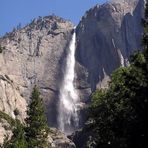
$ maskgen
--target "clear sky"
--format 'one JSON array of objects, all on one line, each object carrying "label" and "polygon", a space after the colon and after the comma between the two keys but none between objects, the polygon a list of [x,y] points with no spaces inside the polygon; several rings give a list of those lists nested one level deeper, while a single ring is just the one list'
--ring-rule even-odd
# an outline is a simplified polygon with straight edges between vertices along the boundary
[{"label": "clear sky", "polygon": [[4,35],[7,32],[9,32],[20,23],[21,23],[23,27],[25,24],[30,23],[31,20],[39,16],[45,16],[50,14],[54,14],[64,18],[70,20],[75,24],[77,24],[85,12],[87,10],[96,4],[101,4],[107,1],[108,0],[0,0],[0,36]]}]

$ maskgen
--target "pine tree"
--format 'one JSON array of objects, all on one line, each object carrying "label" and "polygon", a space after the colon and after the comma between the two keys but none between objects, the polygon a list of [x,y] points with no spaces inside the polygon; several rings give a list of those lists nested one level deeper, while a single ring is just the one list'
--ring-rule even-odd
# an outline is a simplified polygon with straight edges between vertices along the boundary
[{"label": "pine tree", "polygon": [[96,147],[107,148],[147,148],[148,146],[146,137],[148,136],[148,118],[147,114],[148,110],[148,4],[146,4],[145,18],[142,20],[144,26],[143,43],[143,51],[139,51],[132,56],[130,60],[130,66],[128,67],[118,69],[113,73],[109,87],[106,91],[97,91],[92,97],[92,104],[90,110],[90,118],[93,122],[89,125],[92,131],[92,138],[89,142],[95,141]]},{"label": "pine tree", "polygon": [[29,108],[27,112],[28,116],[26,119],[27,126],[26,130],[26,134],[28,145],[29,148],[44,148],[49,147],[48,144],[47,140],[48,134],[48,127],[46,118],[44,110],[42,98],[40,97],[40,93],[36,85],[33,89],[32,95],[31,96],[31,100],[30,104],[28,108]]}]

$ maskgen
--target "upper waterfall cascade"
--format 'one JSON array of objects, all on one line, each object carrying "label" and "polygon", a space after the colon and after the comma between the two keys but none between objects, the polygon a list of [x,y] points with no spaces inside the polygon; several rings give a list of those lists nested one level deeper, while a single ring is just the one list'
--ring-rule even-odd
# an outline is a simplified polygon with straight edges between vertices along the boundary
[{"label": "upper waterfall cascade", "polygon": [[60,130],[67,134],[69,134],[71,133],[78,127],[79,123],[78,109],[77,105],[79,102],[79,98],[78,93],[75,88],[74,84],[75,72],[75,57],[76,39],[76,34],[74,31],[72,38],[72,39],[69,45],[69,49],[66,61],[64,76],[62,84],[60,89],[59,104],[58,108],[59,112],[58,121],[58,125]]}]

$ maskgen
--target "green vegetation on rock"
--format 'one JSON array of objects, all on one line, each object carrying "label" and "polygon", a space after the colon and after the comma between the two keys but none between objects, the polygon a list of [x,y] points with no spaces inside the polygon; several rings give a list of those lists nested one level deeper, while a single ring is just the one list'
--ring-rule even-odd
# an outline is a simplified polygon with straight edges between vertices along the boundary
[{"label": "green vegetation on rock", "polygon": [[2,53],[4,48],[0,46],[0,53]]},{"label": "green vegetation on rock", "polygon": [[[23,125],[20,121],[16,119],[16,120],[13,119],[8,115],[0,111],[0,117],[6,120],[13,128],[11,129],[13,133],[13,135],[9,141],[7,136],[6,138],[5,138],[3,147],[6,148],[48,148],[50,147],[48,141],[49,128],[48,127],[46,118],[44,110],[43,103],[42,99],[40,98],[40,94],[38,89],[36,85],[33,89],[32,95],[31,97],[31,101],[28,107],[28,111],[27,112],[28,116],[26,119],[26,125]],[[14,111],[16,115],[20,112],[17,111],[19,110],[17,109]]]},{"label": "green vegetation on rock", "polygon": [[16,125],[16,121],[11,117],[7,114],[1,111],[0,112],[0,119],[5,119],[12,127]]},{"label": "green vegetation on rock", "polygon": [[13,130],[13,137],[12,135],[11,140],[7,140],[7,136],[6,138],[3,145],[4,148],[27,148],[27,143],[25,135],[24,127],[25,126],[21,124],[19,120],[16,119],[16,123],[17,123],[15,128]]},{"label": "green vegetation on rock", "polygon": [[9,123],[10,127],[10,128],[13,132],[13,136],[12,136],[11,140],[8,140],[8,137],[5,137],[3,147],[6,148],[26,148],[26,144],[25,146],[26,143],[25,138],[24,127],[20,122],[20,121],[16,119],[16,120],[11,117],[7,114],[1,111],[0,112],[0,119],[4,119],[5,120]]},{"label": "green vegetation on rock", "polygon": [[92,96],[92,103],[90,109],[89,124],[85,127],[85,131],[90,130],[89,139],[87,143],[87,147],[92,147],[90,146],[93,142],[93,147],[108,148],[144,148],[148,147],[146,144],[147,131],[146,131],[148,123],[148,119],[147,115],[148,107],[147,109],[148,103],[148,54],[148,21],[147,23],[148,15],[148,5],[146,5],[146,16],[145,14],[146,19],[143,20],[144,24],[145,30],[143,37],[143,49],[144,47],[143,53],[139,51],[132,56],[130,62],[130,67],[121,68],[117,69],[112,75],[110,84],[108,89],[104,90],[97,90]]}]

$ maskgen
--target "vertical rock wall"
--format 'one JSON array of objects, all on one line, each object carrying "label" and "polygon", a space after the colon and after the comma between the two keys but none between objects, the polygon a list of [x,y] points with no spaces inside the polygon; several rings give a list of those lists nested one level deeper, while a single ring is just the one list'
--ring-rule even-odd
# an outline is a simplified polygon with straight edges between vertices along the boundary
[{"label": "vertical rock wall", "polygon": [[93,91],[97,88],[106,87],[107,82],[109,79],[109,77],[114,70],[120,66],[125,66],[128,64],[128,60],[131,54],[136,50],[141,49],[141,39],[143,30],[141,24],[141,19],[143,15],[144,7],[144,0],[126,0],[122,1],[120,0],[118,1],[114,1],[101,5],[97,5],[85,13],[77,27],[77,48],[76,53],[77,67],[76,72],[77,70],[77,84],[79,89],[82,94],[82,96],[86,96],[86,100],[88,99],[86,95]]}]

